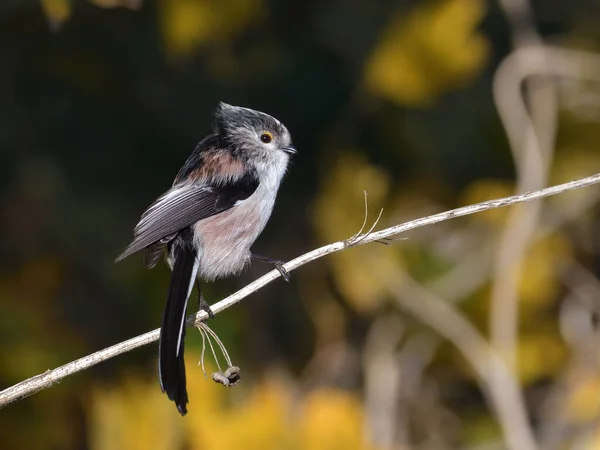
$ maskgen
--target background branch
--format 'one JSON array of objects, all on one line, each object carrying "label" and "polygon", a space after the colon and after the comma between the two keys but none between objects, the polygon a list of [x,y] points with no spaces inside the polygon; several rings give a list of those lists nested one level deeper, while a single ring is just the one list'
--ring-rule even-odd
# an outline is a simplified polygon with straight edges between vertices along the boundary
[{"label": "background branch", "polygon": [[[392,237],[413,229],[480,212],[539,199],[600,183],[600,173],[591,176],[532,192],[487,201],[454,209],[407,222],[365,235],[359,235],[347,240],[330,244],[314,250],[286,263],[285,268],[290,271],[326,255],[357,246]],[[51,386],[65,377],[88,368],[113,357],[158,340],[160,331],[157,329],[112,346],[54,369],[25,380],[0,392],[0,409],[12,402],[26,397]],[[273,270],[230,296],[211,306],[212,311],[216,314],[228,308],[280,276],[278,270]],[[207,315],[203,310],[189,317],[187,321],[188,326],[207,319]]]},{"label": "background branch", "polygon": [[407,274],[387,273],[376,275],[385,281],[391,293],[403,308],[426,324],[454,345],[463,355],[478,375],[477,379],[492,408],[495,412],[503,432],[508,448],[515,450],[534,450],[538,448],[528,420],[526,409],[523,404],[520,387],[510,368],[500,354],[462,314],[450,303],[424,289]]},{"label": "background branch", "polygon": [[[516,193],[540,189],[546,185],[553,154],[557,109],[556,94],[550,77],[555,77],[598,82],[600,78],[600,57],[592,53],[539,45],[542,41],[531,26],[529,30],[520,30],[521,36],[514,36],[517,49],[503,60],[495,74],[493,88],[494,100],[508,138],[515,165],[517,178]],[[533,238],[541,213],[541,204],[533,202],[512,211],[498,242],[491,297],[490,328],[492,341],[506,359],[509,366],[513,367],[517,343],[518,301],[517,290],[520,274],[514,268],[520,265]],[[508,18],[521,14],[529,17],[529,6],[526,1],[505,0],[501,2]],[[528,91],[525,99],[522,92],[524,84]]]}]

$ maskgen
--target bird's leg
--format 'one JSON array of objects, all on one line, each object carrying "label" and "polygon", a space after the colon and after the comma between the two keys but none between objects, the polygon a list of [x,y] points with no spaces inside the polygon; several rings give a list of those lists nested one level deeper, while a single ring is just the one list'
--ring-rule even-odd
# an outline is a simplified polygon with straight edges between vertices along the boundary
[{"label": "bird's leg", "polygon": [[196,280],[196,286],[198,293],[198,307],[203,310],[207,313],[210,319],[214,319],[214,314],[210,307],[208,303],[204,298],[201,291],[199,282],[200,281]]},{"label": "bird's leg", "polygon": [[267,263],[274,265],[277,270],[278,270],[285,281],[288,282],[290,281],[290,276],[288,271],[283,266],[285,262],[281,260],[274,259],[269,257],[262,256],[251,253],[251,258],[255,260]]}]

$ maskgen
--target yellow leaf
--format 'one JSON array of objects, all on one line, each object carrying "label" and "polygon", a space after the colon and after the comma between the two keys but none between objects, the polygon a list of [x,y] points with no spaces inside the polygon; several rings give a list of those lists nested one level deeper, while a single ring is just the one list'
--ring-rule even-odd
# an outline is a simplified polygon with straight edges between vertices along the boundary
[{"label": "yellow leaf", "polygon": [[197,44],[208,39],[212,30],[211,24],[217,19],[213,16],[212,9],[209,4],[203,1],[189,0],[182,0],[178,1],[169,1],[163,2],[163,31],[168,52],[175,54],[186,54],[194,50]]},{"label": "yellow leaf", "polygon": [[554,375],[564,366],[567,355],[567,351],[557,335],[548,331],[544,333],[528,334],[521,336],[519,340],[518,355],[518,363],[519,379],[525,384],[531,383],[539,380],[545,377]]},{"label": "yellow leaf", "polygon": [[241,30],[262,16],[265,11],[261,0],[223,0],[216,2],[209,0],[162,0],[161,5],[161,12],[162,32],[167,52],[175,56],[182,56],[190,53],[205,43],[226,41],[234,36]]},{"label": "yellow leaf", "polygon": [[519,288],[519,294],[525,311],[530,312],[539,310],[540,306],[544,306],[555,299],[560,286],[559,272],[562,266],[571,259],[572,255],[571,243],[567,238],[559,234],[554,234],[538,241],[528,249],[523,260]]},{"label": "yellow leaf", "polygon": [[71,15],[72,9],[70,0],[40,0],[43,11],[50,25],[53,30],[59,29],[63,23],[67,21]]},{"label": "yellow leaf", "polygon": [[118,385],[112,387],[98,386],[92,388],[90,399],[85,401],[90,405],[88,414],[89,446],[92,450],[171,449],[182,448],[183,438],[181,433],[182,421],[174,406],[160,390],[156,378],[146,379],[137,376],[128,376]]},{"label": "yellow leaf", "polygon": [[362,405],[356,397],[346,392],[330,389],[323,389],[311,393],[305,401],[299,425],[299,432],[302,437],[302,449],[311,450],[341,450],[366,449],[364,427],[365,420]]},{"label": "yellow leaf", "polygon": [[[190,448],[201,450],[225,450],[233,448],[246,448],[269,449],[290,448],[286,443],[290,432],[287,415],[291,401],[289,391],[277,382],[272,382],[259,385],[244,402],[238,402],[231,404],[229,408],[224,408],[210,413],[202,412],[193,420],[186,423],[190,440]],[[215,384],[211,381],[209,386],[211,390],[223,390],[224,388]],[[198,410],[203,408],[202,399],[196,399]]]},{"label": "yellow leaf", "polygon": [[[216,426],[223,416],[222,399],[226,390],[203,376],[201,368],[197,366],[199,359],[199,354],[191,349],[186,352],[186,364],[187,386],[190,402],[185,420],[181,418],[174,405],[161,391],[157,377],[142,377],[138,375],[125,376],[120,383],[112,387],[98,386],[92,389],[91,400],[85,399],[90,405],[88,416],[88,427],[90,431],[90,446],[91,450],[148,449],[175,449],[184,448],[190,437],[186,436],[186,428],[192,437],[209,436],[214,432],[211,428]],[[194,435],[190,430],[197,431]]]},{"label": "yellow leaf", "polygon": [[476,29],[485,12],[485,2],[481,0],[439,0],[419,4],[407,18],[401,13],[392,19],[380,42],[374,50],[366,66],[365,83],[368,90],[377,95],[401,105],[417,106],[430,103],[443,92],[460,85],[471,78],[482,69],[488,54],[488,42]]},{"label": "yellow leaf", "polygon": [[332,389],[313,392],[304,397],[298,392],[294,392],[294,386],[275,377],[271,369],[269,378],[254,387],[250,377],[233,390],[214,383],[210,378],[205,378],[197,365],[199,354],[189,350],[186,356],[187,384],[190,401],[187,416],[183,420],[172,402],[161,392],[156,377],[127,376],[114,386],[95,386],[84,400],[89,406],[87,420],[89,432],[89,446],[92,450],[155,449],[226,450],[236,448],[275,450],[284,448],[301,449],[367,449],[363,442],[365,436],[363,407],[359,399],[348,393]]},{"label": "yellow leaf", "polygon": [[569,420],[578,423],[584,423],[592,421],[596,419],[600,413],[600,377],[596,376],[590,376],[589,374],[580,380],[576,380],[575,388],[571,391],[567,402],[566,415]]}]

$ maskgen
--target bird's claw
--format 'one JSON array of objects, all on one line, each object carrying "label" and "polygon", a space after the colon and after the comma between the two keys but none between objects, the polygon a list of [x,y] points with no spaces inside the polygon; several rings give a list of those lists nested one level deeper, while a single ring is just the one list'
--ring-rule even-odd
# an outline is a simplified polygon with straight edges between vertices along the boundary
[{"label": "bird's claw", "polygon": [[251,254],[251,258],[255,259],[255,260],[263,262],[274,265],[281,275],[286,282],[290,282],[291,277],[289,273],[284,266],[285,262],[284,261],[271,258],[254,254]]},{"label": "bird's claw", "polygon": [[276,269],[277,269],[285,281],[289,283],[291,279],[289,272],[285,269],[283,261],[276,261],[275,264]]},{"label": "bird's claw", "polygon": [[206,301],[202,295],[200,295],[198,303],[199,308],[206,312],[208,314],[208,318],[210,319],[214,319],[215,315],[207,301]]}]

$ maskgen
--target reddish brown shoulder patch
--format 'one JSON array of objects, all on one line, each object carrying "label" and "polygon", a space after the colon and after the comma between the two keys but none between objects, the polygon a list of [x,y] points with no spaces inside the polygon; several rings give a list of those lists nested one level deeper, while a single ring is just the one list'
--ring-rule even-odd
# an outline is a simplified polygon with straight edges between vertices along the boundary
[{"label": "reddish brown shoulder patch", "polygon": [[196,181],[200,179],[210,179],[216,177],[223,178],[230,176],[235,178],[243,175],[245,167],[242,161],[229,152],[222,150],[218,150],[209,153],[204,156],[202,165],[190,173],[189,177],[190,181]]}]

